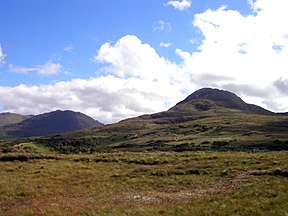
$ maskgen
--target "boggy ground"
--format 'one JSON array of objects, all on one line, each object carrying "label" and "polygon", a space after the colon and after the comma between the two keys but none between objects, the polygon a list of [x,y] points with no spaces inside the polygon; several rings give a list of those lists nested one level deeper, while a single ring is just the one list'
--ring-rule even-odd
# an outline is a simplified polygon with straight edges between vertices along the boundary
[{"label": "boggy ground", "polygon": [[11,154],[0,154],[0,215],[62,215],[167,215],[288,215],[288,152],[260,152],[256,153],[238,152],[203,152],[150,152],[134,153],[130,152],[100,153],[89,155],[61,155],[55,154],[51,155]]}]

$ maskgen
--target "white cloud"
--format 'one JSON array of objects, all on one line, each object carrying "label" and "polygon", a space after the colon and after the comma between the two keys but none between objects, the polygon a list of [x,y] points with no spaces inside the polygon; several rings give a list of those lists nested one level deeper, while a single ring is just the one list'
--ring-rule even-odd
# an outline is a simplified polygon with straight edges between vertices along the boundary
[{"label": "white cloud", "polygon": [[169,81],[171,73],[176,73],[180,71],[177,65],[170,62],[164,58],[159,56],[154,48],[152,48],[149,44],[141,43],[143,42],[133,35],[128,35],[121,38],[114,46],[109,43],[102,45],[96,56],[94,56],[95,61],[109,64],[109,67],[105,69],[108,73],[112,73],[119,77],[135,77],[143,79],[163,81]]},{"label": "white cloud", "polygon": [[6,54],[3,52],[1,44],[0,45],[0,66],[4,64],[5,62],[5,60]]},{"label": "white cloud", "polygon": [[28,67],[18,66],[11,64],[9,65],[8,69],[10,72],[22,74],[26,74],[30,72],[35,72],[41,75],[45,76],[54,75],[60,73],[62,69],[62,65],[59,63],[55,63],[50,60],[43,65],[40,65],[36,67]]},{"label": "white cloud", "polygon": [[39,66],[37,68],[37,72],[42,75],[46,76],[58,74],[61,70],[62,69],[62,65],[60,63],[56,63],[49,61],[44,64],[45,65]]},{"label": "white cloud", "polygon": [[171,45],[171,43],[167,43],[161,42],[160,45],[162,47],[170,47]]},{"label": "white cloud", "polygon": [[179,1],[173,0],[174,1],[170,1],[166,3],[166,5],[171,6],[178,10],[182,11],[189,8],[191,5],[191,0],[183,0]]},{"label": "white cloud", "polygon": [[66,52],[70,53],[74,53],[74,47],[72,46],[67,46],[66,48],[65,46],[63,50]]},{"label": "white cloud", "polygon": [[165,32],[170,31],[172,30],[172,27],[170,23],[162,20],[159,20],[158,22],[154,24],[153,31],[158,31],[160,32],[167,31]]},{"label": "white cloud", "polygon": [[189,40],[189,44],[190,43],[193,45],[197,45],[201,44],[200,40],[197,38],[193,38]]},{"label": "white cloud", "polygon": [[12,64],[9,64],[8,69],[9,71],[13,73],[26,74],[33,71],[38,70],[35,68],[30,68],[21,66],[17,66]]}]

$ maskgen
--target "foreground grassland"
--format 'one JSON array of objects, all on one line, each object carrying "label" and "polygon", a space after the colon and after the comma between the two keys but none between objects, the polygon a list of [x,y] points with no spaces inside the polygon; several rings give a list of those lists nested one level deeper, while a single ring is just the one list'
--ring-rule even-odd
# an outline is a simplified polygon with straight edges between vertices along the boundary
[{"label": "foreground grassland", "polygon": [[19,154],[0,154],[0,215],[62,215],[85,215],[89,216],[100,215],[266,215],[288,215],[288,152],[268,152],[258,153],[236,152],[184,152],[178,153],[172,152],[116,153],[98,153],[90,155],[59,155]]}]

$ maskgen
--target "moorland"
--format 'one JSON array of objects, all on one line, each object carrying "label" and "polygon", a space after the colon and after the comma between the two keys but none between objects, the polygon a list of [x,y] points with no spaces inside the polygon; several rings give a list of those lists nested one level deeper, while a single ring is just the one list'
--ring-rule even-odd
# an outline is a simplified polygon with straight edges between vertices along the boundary
[{"label": "moorland", "polygon": [[288,113],[275,113],[252,104],[248,104],[231,92],[206,88],[195,92],[167,111],[127,119],[117,123],[70,132],[51,135],[4,139],[0,143],[0,215],[148,215],[288,215],[288,159],[287,155],[288,145]]}]

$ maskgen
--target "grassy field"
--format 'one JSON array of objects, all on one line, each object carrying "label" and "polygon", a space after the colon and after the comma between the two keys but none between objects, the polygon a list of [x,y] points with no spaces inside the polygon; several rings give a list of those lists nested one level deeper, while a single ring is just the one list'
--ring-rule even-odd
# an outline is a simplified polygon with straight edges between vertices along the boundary
[{"label": "grassy field", "polygon": [[[209,151],[181,152],[125,152],[65,155],[45,152],[45,149],[36,149],[39,153],[20,153],[0,154],[0,215],[46,215],[60,215],[85,215],[89,216],[100,215],[251,215],[288,215],[288,152],[218,152]],[[24,148],[36,148],[31,144],[24,144]]]}]

